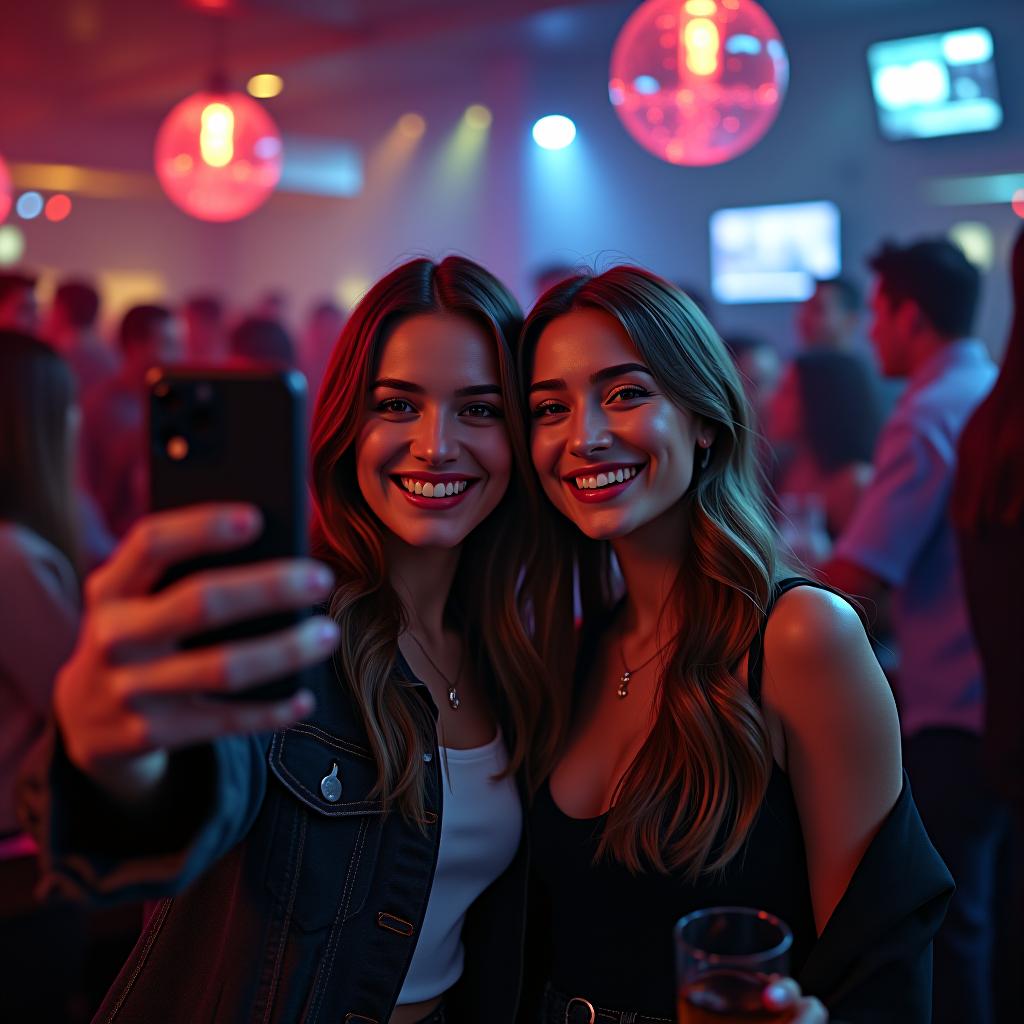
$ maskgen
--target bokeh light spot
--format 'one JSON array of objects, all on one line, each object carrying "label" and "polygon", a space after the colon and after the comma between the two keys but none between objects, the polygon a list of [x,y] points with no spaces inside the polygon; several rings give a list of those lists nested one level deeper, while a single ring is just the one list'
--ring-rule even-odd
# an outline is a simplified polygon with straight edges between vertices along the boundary
[{"label": "bokeh light spot", "polygon": [[37,191],[26,191],[20,195],[16,203],[16,209],[19,216],[25,220],[31,220],[39,216],[43,209],[44,203],[42,196]]},{"label": "bokeh light spot", "polygon": [[282,91],[284,86],[283,79],[276,74],[264,73],[254,75],[249,79],[246,87],[249,94],[258,99],[267,99],[277,97]]},{"label": "bokeh light spot", "polygon": [[23,232],[14,224],[0,225],[0,266],[9,266],[17,263],[22,259],[25,249],[25,241]]},{"label": "bokeh light spot", "polygon": [[47,201],[45,207],[45,215],[48,220],[55,223],[62,221],[68,217],[72,209],[72,201],[67,195],[61,194],[57,194],[50,197]]}]

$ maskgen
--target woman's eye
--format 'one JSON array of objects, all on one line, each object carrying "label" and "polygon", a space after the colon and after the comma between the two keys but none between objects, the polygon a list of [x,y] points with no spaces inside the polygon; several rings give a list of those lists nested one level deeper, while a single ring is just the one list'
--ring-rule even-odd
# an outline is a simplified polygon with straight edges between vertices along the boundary
[{"label": "woman's eye", "polygon": [[626,385],[612,392],[608,398],[608,402],[623,401],[628,401],[645,397],[649,397],[651,393],[646,389],[637,385]]},{"label": "woman's eye", "polygon": [[545,417],[553,416],[567,411],[566,407],[560,403],[552,401],[542,403],[534,408],[532,415],[534,419],[539,419]]},{"label": "woman's eye", "polygon": [[489,403],[475,403],[462,410],[462,415],[467,415],[472,417],[489,418],[500,418],[502,414],[500,409]]},{"label": "woman's eye", "polygon": [[407,400],[399,398],[388,398],[380,402],[378,406],[378,411],[402,414],[415,411],[412,406]]}]

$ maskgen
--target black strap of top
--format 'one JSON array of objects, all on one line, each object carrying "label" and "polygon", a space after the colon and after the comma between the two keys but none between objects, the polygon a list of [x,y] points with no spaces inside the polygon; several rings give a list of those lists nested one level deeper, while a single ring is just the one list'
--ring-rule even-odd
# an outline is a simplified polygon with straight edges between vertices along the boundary
[{"label": "black strap of top", "polygon": [[764,641],[768,620],[775,605],[783,594],[800,586],[810,586],[831,591],[831,588],[810,579],[802,577],[790,577],[779,581],[775,585],[758,632],[748,651],[747,669],[748,691],[757,706],[761,707],[763,665],[764,657]]}]

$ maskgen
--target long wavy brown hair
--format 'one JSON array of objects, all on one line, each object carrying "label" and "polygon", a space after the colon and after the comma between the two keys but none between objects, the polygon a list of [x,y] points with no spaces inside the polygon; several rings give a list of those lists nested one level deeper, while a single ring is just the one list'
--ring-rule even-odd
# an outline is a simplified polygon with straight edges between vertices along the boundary
[{"label": "long wavy brown hair", "polygon": [[0,331],[0,519],[25,525],[62,551],[77,570],[79,551],[73,490],[73,456],[68,416],[74,401],[73,375],[65,359],[51,347],[32,336],[12,329]]},{"label": "long wavy brown hair", "polygon": [[[540,517],[540,499],[533,481],[512,347],[523,318],[514,296],[494,277],[476,263],[454,256],[437,263],[418,258],[395,269],[368,292],[345,325],[326,370],[312,421],[313,553],[334,567],[339,582],[330,607],[343,637],[335,660],[361,711],[378,770],[375,793],[417,822],[424,818],[423,753],[433,748],[434,724],[425,703],[412,694],[396,672],[398,637],[407,624],[406,612],[389,580],[384,550],[384,528],[361,495],[357,481],[354,447],[383,345],[401,321],[419,314],[448,313],[469,317],[494,341],[514,464],[510,487],[496,509],[464,542],[445,617],[462,629],[477,676],[491,684],[490,696],[503,723],[510,756],[509,774],[521,770],[531,787],[554,755],[559,711],[546,669],[529,637],[526,617],[532,604],[531,582],[523,578],[522,565],[534,559],[530,546],[536,535],[530,525]],[[538,739],[536,722],[555,722],[555,730]]]},{"label": "long wavy brown hair", "polygon": [[[543,295],[525,322],[519,353],[521,378],[528,388],[538,337],[555,318],[582,308],[602,309],[621,324],[665,394],[675,403],[717,428],[708,467],[695,470],[694,481],[682,499],[686,526],[680,541],[673,596],[685,625],[671,645],[659,685],[657,713],[651,733],[617,787],[597,855],[617,859],[633,871],[681,872],[691,879],[722,868],[739,852],[760,808],[771,773],[772,755],[765,720],[736,671],[762,625],[781,567],[754,457],[750,415],[740,380],[722,341],[696,305],[679,289],[643,269],[621,265],[597,276],[581,275],[561,283]],[[573,634],[573,574],[578,574],[585,637],[609,619],[614,603],[611,544],[586,538],[569,520],[549,514],[536,552],[553,581],[536,617],[547,629],[537,638],[559,673],[572,675],[571,652],[558,650],[557,637]]]}]

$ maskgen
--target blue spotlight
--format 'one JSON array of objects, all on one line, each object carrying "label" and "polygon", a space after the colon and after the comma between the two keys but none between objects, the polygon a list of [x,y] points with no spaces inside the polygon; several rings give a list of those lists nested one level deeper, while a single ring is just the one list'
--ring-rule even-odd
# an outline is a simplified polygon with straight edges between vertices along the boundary
[{"label": "blue spotlight", "polygon": [[532,136],[537,145],[544,149],[553,150],[563,149],[571,145],[576,136],[576,126],[572,120],[562,115],[549,115],[539,119],[534,125],[532,131]]}]

